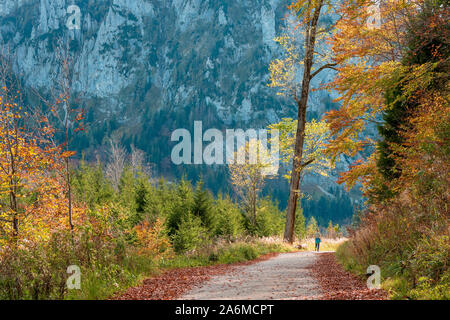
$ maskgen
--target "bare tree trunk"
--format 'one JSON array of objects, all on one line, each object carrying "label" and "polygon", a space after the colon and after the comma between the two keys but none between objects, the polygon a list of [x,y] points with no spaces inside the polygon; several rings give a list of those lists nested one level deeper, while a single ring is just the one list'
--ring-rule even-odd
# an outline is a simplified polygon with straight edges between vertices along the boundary
[{"label": "bare tree trunk", "polygon": [[[2,171],[9,176],[8,182],[9,186],[9,208],[11,212],[11,220],[7,220],[12,224],[13,237],[13,242],[16,243],[19,237],[19,224],[20,220],[19,211],[19,200],[18,191],[19,176],[17,163],[19,160],[19,124],[17,118],[6,115],[1,118],[1,126],[5,129],[5,133],[6,151],[9,155],[5,157],[7,163],[4,168],[2,165]],[[14,75],[11,67],[9,50],[8,48],[5,57],[3,50],[0,54],[0,86],[5,88],[0,94],[0,107],[10,104],[15,105],[20,104],[21,95],[16,93],[20,93],[20,81]]]},{"label": "bare tree trunk", "polygon": [[66,174],[67,191],[68,201],[68,214],[70,230],[73,231],[74,225],[73,227],[72,216],[72,203],[71,184],[70,169],[69,158],[65,158]]},{"label": "bare tree trunk", "polygon": [[[299,108],[298,117],[298,122],[296,136],[295,150],[290,183],[290,190],[288,202],[286,221],[284,237],[285,241],[292,243],[294,239],[293,234],[294,236],[295,215],[297,207],[297,202],[300,190],[300,186],[299,184],[301,172],[301,160],[303,152],[304,138],[304,134],[306,122],[306,106],[308,95],[309,83],[308,85],[308,89],[302,91],[302,97],[298,103]],[[303,97],[303,91],[307,91],[305,97]]]},{"label": "bare tree trunk", "polygon": [[116,191],[119,189],[120,182],[125,166],[127,155],[125,150],[119,142],[114,140],[110,140],[109,162],[106,167],[106,175],[108,179],[112,182],[113,186]]},{"label": "bare tree trunk", "polygon": [[294,241],[294,236],[295,214],[296,213],[298,197],[300,192],[300,178],[302,167],[302,160],[306,119],[306,112],[310,86],[310,82],[312,78],[311,71],[313,63],[316,34],[316,29],[322,5],[322,0],[317,6],[310,22],[308,22],[305,34],[305,46],[304,69],[301,94],[300,98],[297,102],[298,108],[298,119],[295,145],[292,170],[290,184],[290,190],[287,209],[285,230],[284,237],[284,241],[291,243]]},{"label": "bare tree trunk", "polygon": [[253,189],[252,210],[252,218],[254,227],[256,227],[256,215],[257,197],[257,191],[255,186]]},{"label": "bare tree trunk", "polygon": [[[12,218],[13,232],[13,238],[15,242],[18,238],[19,234],[18,225],[18,207],[15,184],[13,180],[11,178],[10,185],[10,209],[12,210],[13,214]],[[15,174],[14,171],[13,174]]]}]

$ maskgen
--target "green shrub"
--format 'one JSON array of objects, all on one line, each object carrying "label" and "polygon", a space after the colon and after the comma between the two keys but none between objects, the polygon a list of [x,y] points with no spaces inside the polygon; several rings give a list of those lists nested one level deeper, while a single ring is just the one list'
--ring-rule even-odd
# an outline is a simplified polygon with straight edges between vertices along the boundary
[{"label": "green shrub", "polygon": [[[446,229],[448,225],[445,216],[419,213],[400,207],[390,206],[383,214],[373,218],[365,218],[362,224],[349,241],[340,246],[337,251],[337,257],[346,269],[363,277],[367,267],[372,264],[379,265],[381,269],[383,285],[390,293],[392,299],[446,299],[449,295],[449,282],[448,269],[450,262],[450,241]],[[429,226],[433,226],[432,230]]]},{"label": "green shrub", "polygon": [[83,230],[78,233],[72,234],[65,232],[54,233],[48,243],[30,243],[10,248],[1,256],[2,262],[0,266],[0,297],[7,299],[63,299],[67,293],[66,282],[68,277],[67,268],[71,265],[78,265],[82,270],[84,266],[90,267],[99,264],[106,264],[114,255],[113,244],[97,237],[88,230]]},{"label": "green shrub", "polygon": [[430,278],[424,277],[419,278],[418,284],[415,288],[411,290],[410,294],[411,298],[415,299],[436,300],[450,300],[450,272],[448,269],[440,278],[438,282]]},{"label": "green shrub", "polygon": [[219,196],[215,204],[214,213],[216,221],[216,227],[213,235],[234,238],[242,234],[244,230],[243,217],[240,211],[237,206],[228,196],[226,197]]},{"label": "green shrub", "polygon": [[284,230],[284,219],[282,214],[278,208],[277,204],[273,202],[270,198],[265,198],[260,201],[257,211],[256,222],[256,228],[253,233],[256,236],[262,237],[277,236],[282,234]]},{"label": "green shrub", "polygon": [[181,220],[180,226],[173,237],[173,245],[176,252],[183,252],[196,249],[206,242],[208,239],[208,230],[202,226],[202,222],[200,218],[188,212]]},{"label": "green shrub", "polygon": [[[131,286],[143,275],[149,275],[156,267],[156,262],[150,257],[139,255],[134,247],[130,246],[121,249],[116,246],[115,239],[100,236],[89,229],[72,232],[64,232],[54,233],[49,241],[36,244],[29,244],[5,249],[0,259],[0,299],[100,299],[108,297],[118,290]],[[66,282],[69,276],[66,269],[73,264],[79,267],[81,272],[81,289],[67,290]]]},{"label": "green shrub", "polygon": [[412,272],[421,276],[422,278],[436,282],[439,282],[441,276],[448,270],[450,262],[450,240],[448,236],[442,235],[436,235],[431,237],[423,237],[418,243],[416,249],[412,252],[411,267]]},{"label": "green shrub", "polygon": [[51,297],[60,298],[64,297],[65,287],[65,281],[64,277],[65,269],[57,266],[57,263],[48,259],[44,247],[39,245],[35,245],[27,249],[17,248],[14,250],[7,249],[2,256],[0,266],[0,299],[11,299],[15,300],[20,299],[43,299]]},{"label": "green shrub", "polygon": [[356,258],[353,252],[352,243],[351,241],[347,241],[343,243],[336,249],[336,256],[338,260],[343,266],[346,270],[356,274],[361,275],[365,274],[366,270],[364,270],[364,266],[361,264],[359,262]]},{"label": "green shrub", "polygon": [[218,263],[224,263],[228,264],[238,262],[252,260],[257,258],[260,254],[259,250],[255,245],[249,244],[235,244],[237,245],[232,245],[221,250],[220,249]]}]

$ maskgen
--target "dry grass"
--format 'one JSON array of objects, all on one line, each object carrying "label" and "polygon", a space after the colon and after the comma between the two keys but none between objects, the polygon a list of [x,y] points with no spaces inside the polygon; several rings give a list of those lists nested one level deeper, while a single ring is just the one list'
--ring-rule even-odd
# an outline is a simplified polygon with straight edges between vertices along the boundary
[{"label": "dry grass", "polygon": [[[320,251],[336,251],[336,250],[340,245],[348,240],[348,238],[342,237],[343,238],[338,238],[334,239],[330,238],[321,238],[320,249]],[[302,247],[306,248],[306,250],[310,251],[314,251],[315,247],[315,239],[313,238],[308,238],[310,239],[306,239],[301,242]]]},{"label": "dry grass", "polygon": [[[313,238],[304,239],[300,241],[296,240],[292,245],[287,244],[289,243],[284,242],[282,237],[273,237],[269,237],[261,238],[257,240],[266,244],[276,244],[284,247],[287,251],[291,250],[297,250],[314,251],[315,245],[315,239]],[[348,240],[345,236],[340,238],[321,238],[322,241],[320,245],[320,251],[335,251],[342,244]]]}]

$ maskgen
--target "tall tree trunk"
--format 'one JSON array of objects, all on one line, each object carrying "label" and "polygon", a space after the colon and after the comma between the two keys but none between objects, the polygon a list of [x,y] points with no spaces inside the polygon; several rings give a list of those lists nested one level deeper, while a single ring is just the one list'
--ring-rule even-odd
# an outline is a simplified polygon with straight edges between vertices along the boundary
[{"label": "tall tree trunk", "polygon": [[302,167],[302,162],[305,129],[307,104],[309,95],[311,77],[311,71],[313,63],[316,34],[316,29],[322,5],[322,0],[317,6],[310,22],[308,22],[305,34],[305,46],[304,69],[301,94],[300,98],[297,102],[298,108],[298,119],[292,170],[290,184],[290,190],[287,209],[284,239],[287,242],[292,243],[294,239],[295,212],[296,213],[298,197],[300,192],[300,178]]},{"label": "tall tree trunk", "polygon": [[256,187],[253,186],[252,188],[252,192],[251,209],[251,221],[254,227],[256,227],[256,205],[257,199],[256,195],[257,191],[256,192]]},{"label": "tall tree trunk", "polygon": [[73,231],[72,212],[72,198],[71,189],[70,170],[69,160],[68,156],[65,160],[66,170],[66,180],[67,186],[68,206],[68,214],[70,230]]},{"label": "tall tree trunk", "polygon": [[18,217],[18,206],[16,192],[16,188],[14,183],[11,179],[10,184],[10,208],[13,213],[12,217],[13,233],[13,237],[15,242],[18,238],[19,234],[18,225],[19,224]]},{"label": "tall tree trunk", "polygon": [[[304,138],[304,134],[306,122],[306,105],[308,97],[309,85],[308,83],[308,89],[302,90],[302,96],[298,103],[298,122],[296,136],[295,150],[290,183],[290,190],[288,202],[286,221],[284,237],[285,241],[292,243],[294,239],[294,234],[295,216],[300,188],[299,184],[301,171],[301,160],[303,152]],[[306,92],[304,97],[303,91],[307,91]]]},{"label": "tall tree trunk", "polygon": [[19,235],[19,216],[18,218],[19,210],[17,198],[17,187],[15,159],[12,149],[11,145],[8,137],[8,141],[11,163],[11,177],[9,183],[10,206],[10,210],[13,212],[12,216],[13,236],[14,242],[17,242]]}]

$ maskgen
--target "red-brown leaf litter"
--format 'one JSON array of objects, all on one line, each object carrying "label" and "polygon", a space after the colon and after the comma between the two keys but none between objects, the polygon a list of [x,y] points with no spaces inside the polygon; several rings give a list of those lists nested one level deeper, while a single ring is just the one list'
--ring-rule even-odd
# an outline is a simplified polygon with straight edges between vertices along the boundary
[{"label": "red-brown leaf litter", "polygon": [[234,267],[248,265],[272,258],[278,255],[278,253],[269,253],[254,260],[233,264],[224,264],[201,267],[177,268],[166,271],[160,275],[153,278],[145,279],[142,284],[136,287],[129,288],[126,292],[111,298],[117,300],[171,300],[175,299],[191,289],[195,286],[199,285],[211,278],[211,276],[220,275],[233,271]]},{"label": "red-brown leaf litter", "polygon": [[314,276],[318,281],[324,293],[319,299],[322,300],[388,300],[388,294],[383,290],[369,290],[365,282],[356,276],[344,270],[342,266],[337,261],[334,253],[330,252],[319,253],[318,258],[315,263],[311,268]]},{"label": "red-brown leaf litter", "polygon": [[[112,297],[112,299],[121,300],[169,300],[176,299],[193,288],[202,284],[213,276],[226,274],[233,271],[237,266],[249,265],[272,258],[278,255],[277,253],[272,253],[260,257],[254,260],[235,264],[224,264],[200,267],[179,268],[167,270],[160,275],[144,280],[140,286],[130,288],[125,292]],[[330,252],[318,253],[317,259],[314,264],[310,267],[312,275],[318,280],[323,295],[313,298],[321,300],[384,300],[388,299],[388,294],[382,290],[372,290],[368,289],[365,281],[350,273],[345,271],[337,261],[334,253]]]}]

